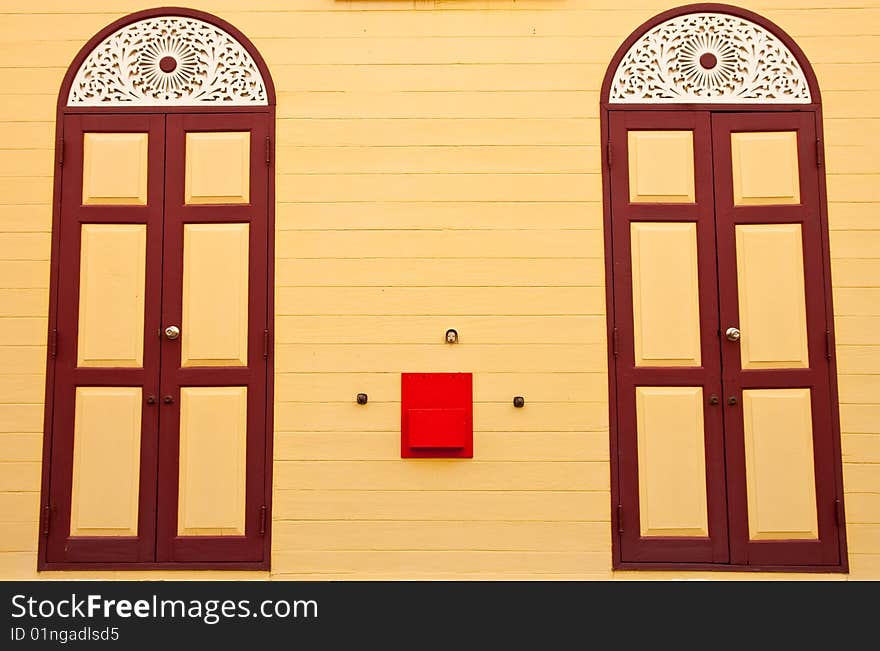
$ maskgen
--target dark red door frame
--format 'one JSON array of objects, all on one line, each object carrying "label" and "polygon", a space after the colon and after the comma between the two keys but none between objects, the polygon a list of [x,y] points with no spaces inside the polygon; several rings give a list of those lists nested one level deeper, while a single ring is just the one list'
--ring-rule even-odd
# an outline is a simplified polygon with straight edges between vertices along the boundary
[{"label": "dark red door frame", "polygon": [[[608,346],[611,482],[612,565],[615,570],[640,569],[811,572],[849,572],[846,536],[838,394],[833,313],[826,180],[824,170],[824,143],[821,98],[818,82],[809,60],[795,41],[775,24],[758,14],[735,6],[712,3],[699,3],[675,8],[657,15],[640,25],[619,47],[607,68],[600,94],[600,134],[603,188],[603,221],[606,268],[606,288],[615,288],[615,277],[612,209],[610,120],[612,111],[652,111],[662,123],[664,112],[699,111],[749,113],[806,113],[813,120],[816,137],[815,147],[818,172],[819,247],[820,259],[804,257],[821,269],[827,344],[831,356],[827,359],[828,399],[830,406],[831,449],[834,491],[839,500],[836,513],[838,561],[837,565],[776,565],[769,563],[741,564],[646,562],[634,562],[622,559],[620,533],[623,526],[619,519],[621,499],[621,484],[618,401],[618,376],[613,342],[617,331],[615,320],[617,302],[613,291],[606,291],[607,340],[613,344]],[[617,68],[631,46],[650,29],[674,17],[697,12],[725,13],[744,18],[761,26],[780,39],[793,54],[804,72],[813,101],[809,104],[617,104],[609,101],[611,85]]]},{"label": "dark red door frame", "polygon": [[[831,298],[827,216],[824,200],[824,175],[815,171],[821,167],[821,140],[816,137],[818,114],[785,111],[730,113],[693,110],[685,113],[674,111],[608,111],[605,116],[608,142],[603,169],[605,177],[606,279],[613,291],[606,292],[609,318],[609,383],[611,416],[613,560],[617,569],[706,569],[800,571],[815,572],[848,571],[843,510],[842,470]],[[700,381],[679,379],[680,369],[638,369],[634,367],[631,329],[632,317],[631,274],[629,267],[629,223],[636,220],[659,221],[669,208],[672,221],[689,221],[688,212],[678,205],[647,204],[640,206],[628,203],[626,176],[626,129],[683,129],[688,114],[694,122],[713,120],[714,143],[707,143],[708,165],[695,158],[698,207],[700,203],[700,169],[714,170],[714,205],[717,239],[709,244],[718,254],[718,302],[711,319],[702,318],[703,335],[720,333],[724,326],[738,324],[734,223],[802,223],[808,322],[810,369],[741,371],[738,346],[723,341],[719,352],[715,336],[715,358],[724,361],[724,394],[740,398],[736,407],[725,406],[725,436],[727,488],[731,556],[729,564],[699,551],[699,540],[638,539],[638,487],[621,479],[636,472],[633,386],[653,383],[695,385]],[[810,386],[812,399],[819,541],[749,541],[746,510],[741,398],[742,388]],[[731,195],[730,130],[797,130],[802,199],[799,206],[733,207]],[[705,413],[707,433],[707,479],[710,484],[710,529],[712,520],[710,431],[710,412],[722,412],[707,406]],[[710,304],[703,295],[704,279],[715,276],[700,266],[702,311]],[[705,340],[703,344],[704,365],[710,362]],[[698,125],[695,129],[695,150],[701,139]],[[615,168],[607,167],[609,156]]]},{"label": "dark red door frame", "polygon": [[[266,508],[260,515],[260,528],[265,521],[265,533],[261,537],[261,560],[228,562],[189,560],[174,562],[158,562],[147,560],[143,548],[137,552],[141,560],[132,560],[130,550],[121,558],[118,554],[110,557],[55,560],[50,559],[50,533],[69,525],[69,495],[66,510],[54,499],[51,487],[55,469],[54,456],[64,452],[64,442],[56,447],[56,429],[73,422],[72,405],[58,405],[69,412],[69,417],[56,417],[56,383],[65,373],[58,365],[56,354],[63,350],[56,342],[76,341],[76,333],[57,333],[62,308],[60,298],[66,291],[62,285],[62,241],[65,253],[75,245],[78,257],[79,233],[73,241],[64,232],[66,217],[62,195],[72,187],[81,188],[72,178],[67,178],[64,173],[77,158],[74,143],[81,132],[65,130],[65,116],[80,116],[84,119],[109,120],[120,114],[134,118],[161,119],[164,127],[165,116],[180,114],[238,113],[264,116],[266,123],[266,149],[257,158],[265,163],[267,169],[265,223],[266,299],[265,323],[273,324],[274,306],[274,283],[275,117],[276,95],[269,69],[259,52],[247,37],[231,24],[206,12],[181,8],[160,7],[133,13],[114,21],[92,37],[80,50],[69,66],[60,88],[56,112],[56,169],[54,177],[46,377],[37,570],[200,569],[265,570],[270,568],[272,505],[274,362],[272,353],[274,345],[270,324],[266,339],[264,429],[262,484],[258,487],[247,486],[249,491],[259,489]],[[252,57],[260,72],[267,91],[267,106],[160,106],[66,107],[69,92],[78,69],[92,50],[115,31],[136,21],[157,16],[193,17],[218,26],[238,41]],[[142,487],[142,496],[157,492],[155,479],[152,486]],[[141,441],[147,439],[149,422],[145,421]],[[157,451],[142,450],[142,454],[155,456]],[[78,161],[82,161],[80,142]]]}]

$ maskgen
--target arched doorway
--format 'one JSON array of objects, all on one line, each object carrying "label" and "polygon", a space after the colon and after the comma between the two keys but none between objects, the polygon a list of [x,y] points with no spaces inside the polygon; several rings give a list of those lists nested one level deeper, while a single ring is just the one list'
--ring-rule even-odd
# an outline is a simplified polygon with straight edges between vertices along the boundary
[{"label": "arched doorway", "polygon": [[779,28],[754,13],[728,6],[700,4],[673,9],[646,22],[620,47],[606,73],[601,100],[607,277],[614,554],[615,568],[747,567],[846,570],[842,493],[820,99],[816,79],[802,51]]},{"label": "arched doorway", "polygon": [[269,341],[272,312],[273,167],[274,91],[267,67],[252,44],[230,24],[200,11],[158,9],[131,14],[102,30],[77,55],[64,78],[57,106],[58,162],[55,179],[40,555],[40,568],[267,567],[269,560],[268,512],[271,492],[271,365]]}]

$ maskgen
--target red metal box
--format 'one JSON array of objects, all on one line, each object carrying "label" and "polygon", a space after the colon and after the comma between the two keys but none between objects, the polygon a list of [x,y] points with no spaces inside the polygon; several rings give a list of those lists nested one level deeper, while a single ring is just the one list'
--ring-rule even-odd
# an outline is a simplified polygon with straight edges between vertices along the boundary
[{"label": "red metal box", "polygon": [[473,458],[473,434],[472,373],[403,373],[401,377],[401,458]]}]

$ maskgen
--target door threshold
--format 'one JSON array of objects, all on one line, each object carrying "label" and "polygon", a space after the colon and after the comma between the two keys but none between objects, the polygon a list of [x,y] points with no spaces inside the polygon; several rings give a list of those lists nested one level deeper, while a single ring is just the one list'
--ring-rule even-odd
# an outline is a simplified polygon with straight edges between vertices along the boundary
[{"label": "door threshold", "polygon": [[270,570],[270,563],[266,561],[234,562],[144,562],[52,562],[40,561],[37,568],[38,572],[79,570],[86,571],[116,571],[123,570],[134,571],[169,570],[190,571],[195,570],[210,571],[266,571]]},{"label": "door threshold", "polygon": [[806,573],[817,574],[826,573],[849,573],[848,564],[820,565],[757,565],[722,563],[683,563],[661,562],[654,563],[650,562],[618,562],[613,564],[613,571],[626,571],[630,570],[641,571],[651,570],[664,571],[701,571],[744,572]]}]

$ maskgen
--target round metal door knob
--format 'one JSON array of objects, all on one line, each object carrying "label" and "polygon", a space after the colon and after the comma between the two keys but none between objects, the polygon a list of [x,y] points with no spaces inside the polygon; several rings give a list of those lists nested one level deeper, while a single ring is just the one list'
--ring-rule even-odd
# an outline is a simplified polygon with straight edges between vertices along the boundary
[{"label": "round metal door knob", "polygon": [[714,394],[713,394],[709,397],[708,401],[710,405],[718,405],[720,401],[718,395]]},{"label": "round metal door knob", "polygon": [[737,404],[737,398],[734,396],[730,396],[727,401],[729,405],[733,406]]},{"label": "round metal door knob", "polygon": [[175,401],[171,395],[167,395],[163,397],[163,403],[167,404],[171,404]]},{"label": "round metal door knob", "polygon": [[171,340],[178,339],[180,335],[180,328],[177,326],[169,326],[165,328],[164,333],[167,338]]},{"label": "round metal door knob", "polygon": [[368,400],[368,395],[364,393],[358,393],[356,397],[356,401],[358,405],[363,405],[367,404]]},{"label": "round metal door knob", "polygon": [[513,404],[515,408],[522,408],[524,405],[524,398],[521,396],[517,396],[513,398]]},{"label": "round metal door knob", "polygon": [[741,337],[741,333],[739,329],[735,327],[731,327],[726,330],[725,335],[728,340],[734,342],[738,342]]}]

